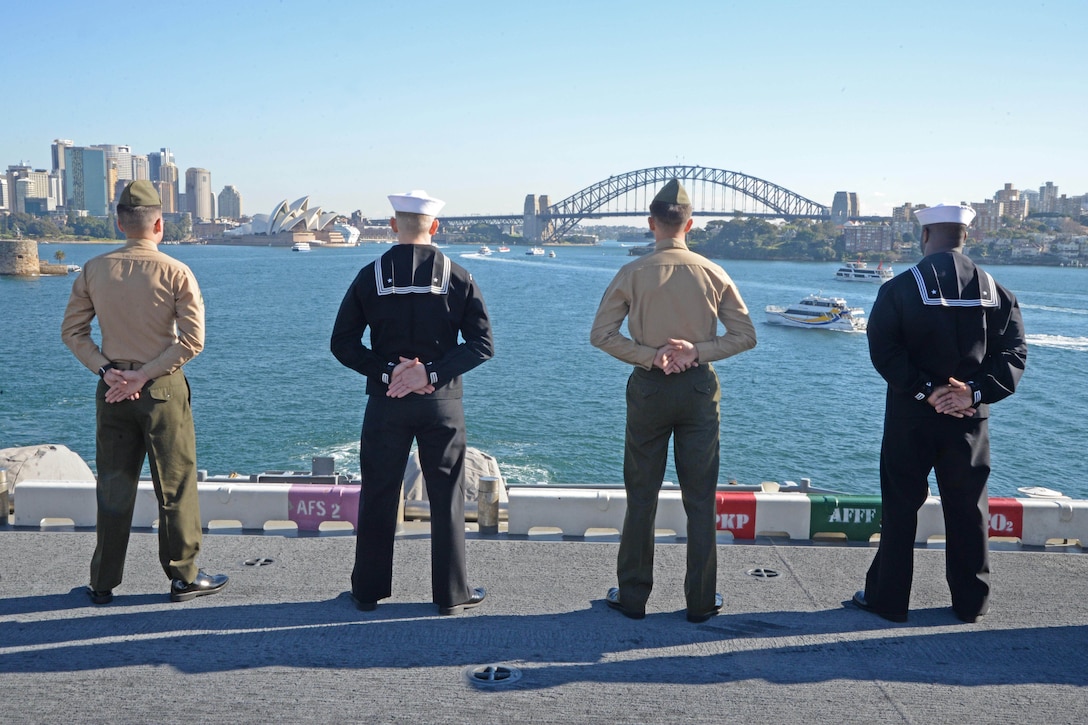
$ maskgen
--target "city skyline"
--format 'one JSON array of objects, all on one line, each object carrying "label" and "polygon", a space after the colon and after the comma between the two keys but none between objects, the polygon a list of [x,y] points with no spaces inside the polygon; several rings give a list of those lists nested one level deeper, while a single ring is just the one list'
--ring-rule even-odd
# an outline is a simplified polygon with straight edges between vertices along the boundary
[{"label": "city skyline", "polygon": [[[553,203],[613,174],[679,163],[741,171],[830,206],[836,191],[856,191],[862,215],[890,216],[893,206],[987,200],[1006,183],[1033,190],[1051,181],[1069,196],[1088,194],[1088,149],[1081,141],[1088,103],[1082,92],[1080,47],[1088,9],[1080,2],[915,4],[910,14],[856,2],[832,9],[788,2],[739,7],[699,0],[662,15],[649,2],[552,3],[547,7],[482,1],[464,9],[426,1],[407,7],[357,5],[345,2],[193,4],[192,12],[176,13],[167,6],[126,10],[126,27],[138,50],[140,28],[148,28],[145,58],[136,50],[118,54],[104,42],[117,20],[97,6],[63,1],[54,6],[15,5],[4,11],[26,51],[38,50],[36,72],[11,74],[0,162],[48,169],[53,138],[74,139],[81,145],[123,143],[141,155],[170,147],[181,169],[204,168],[245,195],[247,214],[266,212],[281,200],[312,196],[340,214],[389,215],[386,194],[420,187],[447,201],[446,215],[518,213],[527,194],[548,194]],[[175,62],[163,65],[154,54],[164,49]]]}]

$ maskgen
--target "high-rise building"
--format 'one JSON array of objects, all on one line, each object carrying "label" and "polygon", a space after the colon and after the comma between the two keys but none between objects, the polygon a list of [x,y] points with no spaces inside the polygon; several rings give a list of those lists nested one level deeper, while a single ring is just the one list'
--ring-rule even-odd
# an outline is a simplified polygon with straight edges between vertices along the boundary
[{"label": "high-rise building", "polygon": [[150,180],[149,165],[149,156],[135,154],[131,156],[132,170],[132,180]]},{"label": "high-rise building", "polygon": [[131,147],[126,145],[98,144],[100,145],[92,145],[91,148],[101,149],[106,153],[107,163],[107,167],[112,166],[115,170],[115,180],[133,180]]},{"label": "high-rise building", "polygon": [[242,196],[234,185],[228,185],[223,188],[218,197],[219,217],[240,221],[242,216]]},{"label": "high-rise building", "polygon": [[63,139],[55,139],[51,145],[52,171],[58,175],[61,191],[60,195],[57,200],[58,204],[62,205],[65,203],[63,191],[65,162],[64,157],[65,148],[74,147],[74,141]]},{"label": "high-rise building", "polygon": [[161,170],[162,166],[167,163],[175,164],[174,156],[168,148],[163,147],[159,151],[148,154],[149,176],[149,180],[155,182],[162,181]]},{"label": "high-rise building", "polygon": [[1045,213],[1053,213],[1057,210],[1059,194],[1058,193],[1058,187],[1049,181],[1039,188],[1039,211]]},{"label": "high-rise building", "polygon": [[65,149],[65,191],[66,205],[69,210],[85,210],[89,215],[104,217],[108,215],[109,195],[107,160],[105,151],[99,148],[69,147]]},{"label": "high-rise building", "polygon": [[185,177],[185,193],[188,204],[188,208],[182,211],[188,211],[192,214],[194,221],[211,221],[214,217],[214,197],[211,185],[210,172],[204,169],[191,167],[187,169]]},{"label": "high-rise building", "polygon": [[8,190],[8,184],[5,176],[0,178],[0,211],[10,211],[10,204]]},{"label": "high-rise building", "polygon": [[9,210],[15,212],[22,212],[25,210],[19,205],[18,194],[18,181],[28,177],[32,171],[32,167],[23,163],[8,166],[6,174],[8,195],[7,204]]},{"label": "high-rise building", "polygon": [[160,179],[156,184],[162,203],[163,213],[175,213],[182,211],[179,207],[179,174],[177,166],[171,162],[164,162],[160,169]]}]

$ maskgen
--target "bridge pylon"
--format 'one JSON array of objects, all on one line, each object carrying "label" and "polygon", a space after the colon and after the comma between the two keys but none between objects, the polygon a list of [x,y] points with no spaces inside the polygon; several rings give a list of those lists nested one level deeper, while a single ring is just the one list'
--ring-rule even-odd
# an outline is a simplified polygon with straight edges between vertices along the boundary
[{"label": "bridge pylon", "polygon": [[543,240],[551,238],[554,234],[554,221],[550,218],[544,216],[547,212],[550,205],[549,195],[542,195],[528,194],[525,200],[523,222],[523,237],[534,245],[540,245]]}]

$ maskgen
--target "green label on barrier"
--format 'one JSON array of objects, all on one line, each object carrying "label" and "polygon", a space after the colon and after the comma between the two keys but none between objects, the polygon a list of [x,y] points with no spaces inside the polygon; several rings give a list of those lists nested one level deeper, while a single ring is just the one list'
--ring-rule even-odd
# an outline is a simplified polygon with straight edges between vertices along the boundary
[{"label": "green label on barrier", "polygon": [[810,535],[825,533],[843,533],[850,541],[868,541],[873,534],[879,533],[882,509],[880,496],[870,495],[844,496],[821,495],[809,494],[811,507],[810,520]]}]

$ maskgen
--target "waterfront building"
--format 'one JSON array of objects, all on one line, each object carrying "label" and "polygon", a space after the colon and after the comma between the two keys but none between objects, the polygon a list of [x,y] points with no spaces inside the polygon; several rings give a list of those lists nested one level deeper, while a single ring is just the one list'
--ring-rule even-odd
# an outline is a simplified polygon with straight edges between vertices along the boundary
[{"label": "waterfront building", "polygon": [[177,166],[171,162],[163,162],[158,171],[160,179],[156,184],[161,200],[164,214],[182,212],[179,203],[179,172]]},{"label": "waterfront building", "polygon": [[222,218],[240,221],[242,216],[242,196],[235,186],[228,185],[223,188],[218,197],[219,218]]},{"label": "waterfront building", "polygon": [[10,211],[9,205],[8,188],[8,183],[5,175],[4,177],[0,177],[0,211]]},{"label": "waterfront building", "polygon": [[18,189],[17,184],[18,180],[25,178],[31,173],[32,167],[23,163],[8,165],[6,174],[7,186],[7,206],[9,211],[16,212],[24,211],[18,207],[16,198]]},{"label": "waterfront building", "polygon": [[334,212],[323,212],[320,207],[309,208],[309,196],[301,198],[290,204],[285,199],[276,205],[270,214],[255,214],[249,222],[224,232],[224,239],[234,244],[269,246],[291,246],[297,242],[304,241],[309,243],[342,245],[346,243],[344,235],[333,224],[339,215]]},{"label": "waterfront building", "polygon": [[831,210],[831,220],[836,224],[845,224],[848,219],[860,216],[860,211],[857,193],[853,192],[840,191],[835,193]]},{"label": "waterfront building", "polygon": [[876,223],[846,222],[843,227],[845,253],[849,256],[866,252],[891,252],[895,247],[896,239],[892,225],[887,223]]},{"label": "waterfront building", "polygon": [[185,174],[185,196],[187,205],[184,211],[189,211],[193,216],[194,221],[209,221],[214,219],[214,196],[211,185],[210,172],[203,168],[189,167]]},{"label": "waterfront building", "polygon": [[110,199],[110,189],[106,153],[103,149],[83,147],[69,147],[64,149],[65,157],[65,184],[64,191],[67,209],[86,211],[89,215],[103,217],[107,216]]}]

